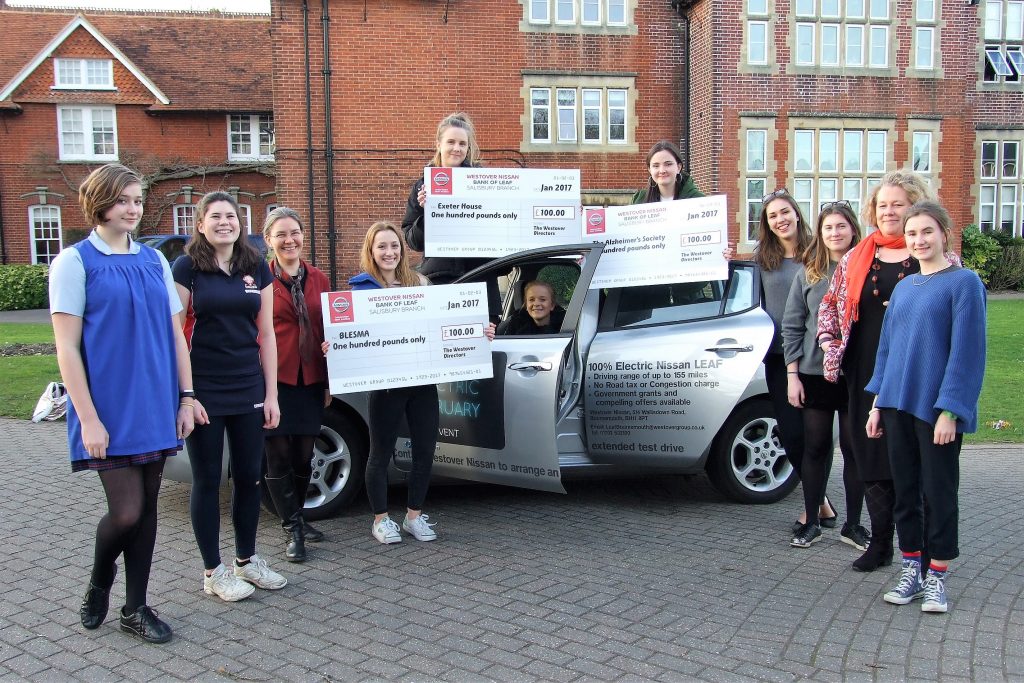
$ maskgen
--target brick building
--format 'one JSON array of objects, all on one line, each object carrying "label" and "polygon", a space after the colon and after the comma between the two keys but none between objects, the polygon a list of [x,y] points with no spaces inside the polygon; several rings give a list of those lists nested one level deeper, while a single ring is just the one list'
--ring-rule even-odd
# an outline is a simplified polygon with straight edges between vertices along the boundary
[{"label": "brick building", "polygon": [[314,218],[316,262],[340,279],[357,269],[356,251],[367,226],[378,218],[400,221],[409,187],[431,156],[436,122],[448,112],[463,110],[473,115],[487,166],[573,167],[582,170],[584,203],[619,203],[646,181],[645,152],[661,137],[679,141],[700,189],[727,194],[734,219],[729,229],[741,253],[750,253],[761,195],[783,186],[790,188],[812,216],[824,201],[842,198],[861,205],[871,183],[888,170],[912,167],[928,177],[960,227],[970,223],[1020,232],[1024,213],[1020,154],[1024,145],[1024,60],[1021,56],[1024,13],[1021,0],[982,0],[982,5],[938,0],[648,0],[479,0],[472,2],[396,0],[386,3],[272,1],[275,114],[278,125],[279,200]]},{"label": "brick building", "polygon": [[90,228],[78,208],[77,186],[91,170],[108,161],[119,161],[143,173],[148,185],[145,213],[140,229],[142,235],[190,231],[194,201],[208,190],[221,189],[234,193],[243,207],[243,223],[258,231],[268,206],[276,204],[269,18],[189,14],[74,13],[6,8],[0,1],[0,22],[5,38],[0,44],[0,243],[3,263],[48,263],[62,247],[83,238]]}]

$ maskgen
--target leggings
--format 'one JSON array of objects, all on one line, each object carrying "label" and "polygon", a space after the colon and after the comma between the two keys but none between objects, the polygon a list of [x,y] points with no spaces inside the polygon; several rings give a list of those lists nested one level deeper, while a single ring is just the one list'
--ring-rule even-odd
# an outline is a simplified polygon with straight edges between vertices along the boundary
[{"label": "leggings", "polygon": [[101,519],[97,527],[91,583],[98,587],[109,588],[113,582],[116,558],[123,553],[126,579],[126,613],[132,613],[147,603],[147,592],[157,529],[157,502],[164,464],[162,460],[140,466],[132,466],[98,472],[107,499],[108,511]]},{"label": "leggings", "polygon": [[[817,523],[820,506],[824,500],[825,490],[833,456],[833,418],[835,411],[806,407],[802,409],[805,435],[805,449],[801,475],[804,497],[805,511],[808,523]],[[844,486],[847,503],[847,521],[854,525],[860,524],[864,492],[853,458],[849,437],[851,427],[849,411],[839,411],[839,444],[844,460]]]},{"label": "leggings", "polygon": [[411,387],[374,391],[370,393],[368,403],[370,431],[370,450],[365,476],[365,484],[373,515],[387,513],[387,469],[395,449],[401,418],[405,416],[410,430],[412,465],[408,483],[407,506],[410,510],[421,510],[427,493],[439,426],[438,397],[436,385],[422,385]]},{"label": "leggings", "polygon": [[237,558],[249,558],[255,553],[255,543],[261,504],[259,484],[264,446],[263,411],[255,412],[225,416],[211,416],[209,424],[197,425],[187,441],[193,476],[190,504],[192,525],[206,570],[213,570],[221,564],[219,537],[220,512],[219,503],[224,435],[226,430],[230,456],[229,463],[233,488],[231,511],[235,534]]}]

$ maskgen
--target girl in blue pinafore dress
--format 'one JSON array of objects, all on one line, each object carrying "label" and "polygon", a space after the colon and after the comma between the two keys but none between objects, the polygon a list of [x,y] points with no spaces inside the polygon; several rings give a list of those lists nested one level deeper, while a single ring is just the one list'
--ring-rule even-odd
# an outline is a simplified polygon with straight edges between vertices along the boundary
[{"label": "girl in blue pinafore dress", "polygon": [[59,368],[69,396],[68,429],[72,471],[97,470],[109,508],[98,524],[92,573],[80,614],[84,628],[97,629],[106,616],[118,556],[125,556],[126,602],[120,613],[120,628],[148,642],[161,643],[172,639],[172,630],[145,604],[157,526],[157,501],[165,457],[174,455],[193,428],[191,372],[185,339],[176,321],[180,306],[168,264],[159,252],[131,241],[130,235],[144,211],[140,176],[119,164],[108,164],[91,173],[79,190],[83,212],[97,226],[87,239],[60,252],[50,269],[50,301]]}]

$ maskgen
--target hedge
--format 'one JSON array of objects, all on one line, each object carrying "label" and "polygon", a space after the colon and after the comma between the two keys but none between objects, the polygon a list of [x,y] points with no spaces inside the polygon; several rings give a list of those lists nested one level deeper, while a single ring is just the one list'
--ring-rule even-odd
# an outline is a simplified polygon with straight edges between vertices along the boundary
[{"label": "hedge", "polygon": [[48,265],[0,265],[0,311],[7,311],[45,308],[49,307],[48,296]]}]

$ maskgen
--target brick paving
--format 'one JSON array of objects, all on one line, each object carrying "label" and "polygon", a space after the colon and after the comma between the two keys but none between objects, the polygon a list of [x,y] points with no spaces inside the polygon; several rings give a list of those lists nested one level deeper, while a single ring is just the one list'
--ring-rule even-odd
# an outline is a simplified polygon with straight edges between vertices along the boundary
[{"label": "brick paving", "polygon": [[[188,517],[188,486],[165,481],[150,602],[176,631],[173,642],[160,646],[143,644],[121,633],[113,616],[94,633],[82,630],[77,612],[87,579],[95,521],[105,507],[96,475],[69,473],[63,425],[0,420],[0,518],[6,542],[3,565],[6,582],[0,602],[0,680],[409,681],[769,680],[1024,680],[1024,526],[1021,522],[1024,451],[1020,446],[967,448],[962,458],[961,541],[964,558],[955,564],[947,585],[953,610],[947,615],[921,615],[917,605],[895,607],[880,600],[897,569],[860,574],[848,569],[857,552],[839,542],[836,529],[808,551],[788,547],[788,528],[800,505],[798,496],[768,507],[729,504],[701,477],[663,477],[638,481],[570,483],[565,496],[478,485],[434,487],[427,510],[439,525],[440,541],[382,546],[371,538],[366,504],[320,525],[328,536],[304,565],[288,565],[272,518],[263,515],[259,551],[290,579],[289,587],[230,605],[202,593],[200,562]],[[112,615],[124,598],[121,573],[111,599]],[[230,525],[225,515],[222,551],[231,557]],[[838,462],[829,491],[841,503]]]}]

